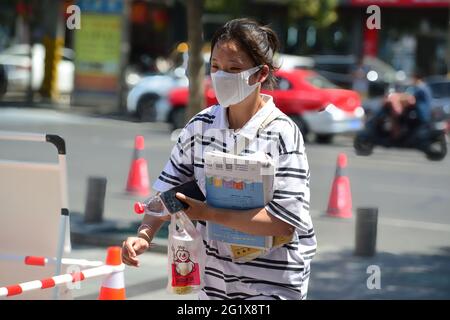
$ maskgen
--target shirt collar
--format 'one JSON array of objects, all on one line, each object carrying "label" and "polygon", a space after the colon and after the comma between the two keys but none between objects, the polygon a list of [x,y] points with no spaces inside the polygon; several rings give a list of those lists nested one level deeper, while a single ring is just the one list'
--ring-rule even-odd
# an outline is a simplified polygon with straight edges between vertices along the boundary
[{"label": "shirt collar", "polygon": [[[252,117],[241,129],[235,130],[236,134],[243,136],[251,141],[255,137],[259,128],[261,124],[275,107],[272,96],[264,94],[260,94],[262,98],[265,103],[262,108],[255,113]],[[229,129],[229,125],[226,108],[221,108],[222,116],[222,124],[225,129]]]}]

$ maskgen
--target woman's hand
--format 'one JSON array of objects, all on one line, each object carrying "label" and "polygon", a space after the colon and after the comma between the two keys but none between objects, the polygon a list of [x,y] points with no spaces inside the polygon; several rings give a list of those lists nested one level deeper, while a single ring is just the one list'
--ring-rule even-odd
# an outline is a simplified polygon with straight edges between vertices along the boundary
[{"label": "woman's hand", "polygon": [[145,239],[138,237],[130,237],[125,241],[123,242],[122,249],[122,260],[126,265],[131,266],[139,267],[139,261],[137,258],[137,256],[145,252],[150,246],[149,242]]},{"label": "woman's hand", "polygon": [[176,192],[176,197],[181,201],[189,205],[189,208],[185,210],[184,211],[188,217],[192,220],[201,220],[208,221],[211,213],[211,208],[204,202],[188,197],[187,196],[183,194],[178,192],[177,194]]}]

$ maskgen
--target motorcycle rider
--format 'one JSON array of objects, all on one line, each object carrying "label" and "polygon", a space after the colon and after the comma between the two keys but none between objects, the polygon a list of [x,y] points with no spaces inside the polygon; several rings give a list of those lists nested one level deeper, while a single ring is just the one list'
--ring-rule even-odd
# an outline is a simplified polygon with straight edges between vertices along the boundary
[{"label": "motorcycle rider", "polygon": [[400,92],[392,92],[385,97],[381,108],[367,124],[368,127],[379,133],[384,133],[392,140],[397,140],[405,134],[405,128],[403,127],[405,110],[414,107],[415,103],[415,97],[409,94]]},{"label": "motorcycle rider", "polygon": [[[413,76],[413,86],[407,89],[406,92],[393,92],[386,96],[381,109],[367,125],[379,133],[387,133],[391,141],[395,142],[407,136],[413,130],[417,128],[426,129],[427,125],[431,122],[431,104],[432,98],[431,91],[427,84],[423,81],[423,75],[417,70]],[[408,113],[413,107],[417,116],[416,123],[413,129],[409,124]]]},{"label": "motorcycle rider", "polygon": [[427,84],[423,80],[423,75],[420,71],[416,71],[413,76],[413,80],[414,86],[408,89],[407,92],[414,96],[415,100],[415,107],[417,114],[418,119],[421,125],[428,125],[431,121],[431,113],[432,95],[431,90]]}]

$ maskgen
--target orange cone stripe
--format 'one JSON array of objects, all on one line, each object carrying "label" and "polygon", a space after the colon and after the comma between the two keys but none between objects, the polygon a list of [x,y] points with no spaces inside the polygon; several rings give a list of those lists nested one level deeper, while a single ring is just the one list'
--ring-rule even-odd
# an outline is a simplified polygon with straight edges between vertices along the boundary
[{"label": "orange cone stripe", "polygon": [[125,288],[120,289],[116,289],[112,288],[102,287],[100,293],[99,299],[102,300],[124,300],[126,299]]},{"label": "orange cone stripe", "polygon": [[[119,269],[118,271],[112,273],[106,277],[103,281],[100,292],[99,296],[99,300],[125,300],[126,298],[125,287],[123,273],[123,269]],[[113,267],[124,267],[121,256],[122,248],[117,246],[115,247],[109,247],[107,251],[106,265]]]},{"label": "orange cone stripe", "polygon": [[338,157],[337,163],[337,167],[335,176],[333,180],[331,192],[329,198],[328,205],[327,214],[335,217],[344,218],[352,218],[352,199],[351,192],[350,183],[349,179],[344,172],[344,169],[347,165],[347,157],[345,153],[340,153]]}]

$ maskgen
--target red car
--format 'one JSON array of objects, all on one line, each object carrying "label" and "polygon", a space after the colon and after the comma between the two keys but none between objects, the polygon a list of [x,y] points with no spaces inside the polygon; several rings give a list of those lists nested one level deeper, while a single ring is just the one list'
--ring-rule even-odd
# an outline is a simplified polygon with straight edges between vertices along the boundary
[{"label": "red car", "polygon": [[[361,99],[358,93],[354,91],[341,89],[314,71],[302,69],[294,69],[292,70],[280,70],[275,73],[277,80],[277,86],[273,91],[263,90],[263,92],[273,96],[274,102],[278,108],[293,119],[305,136],[310,132],[316,134],[317,141],[326,143],[331,142],[333,135],[339,133],[359,131],[363,126],[364,110],[361,104]],[[185,123],[184,118],[184,109],[187,104],[189,95],[188,88],[175,88],[169,94],[169,103],[172,107],[169,117],[169,121],[176,128],[182,127]],[[207,106],[218,104],[209,78],[205,86],[205,93]]]}]

